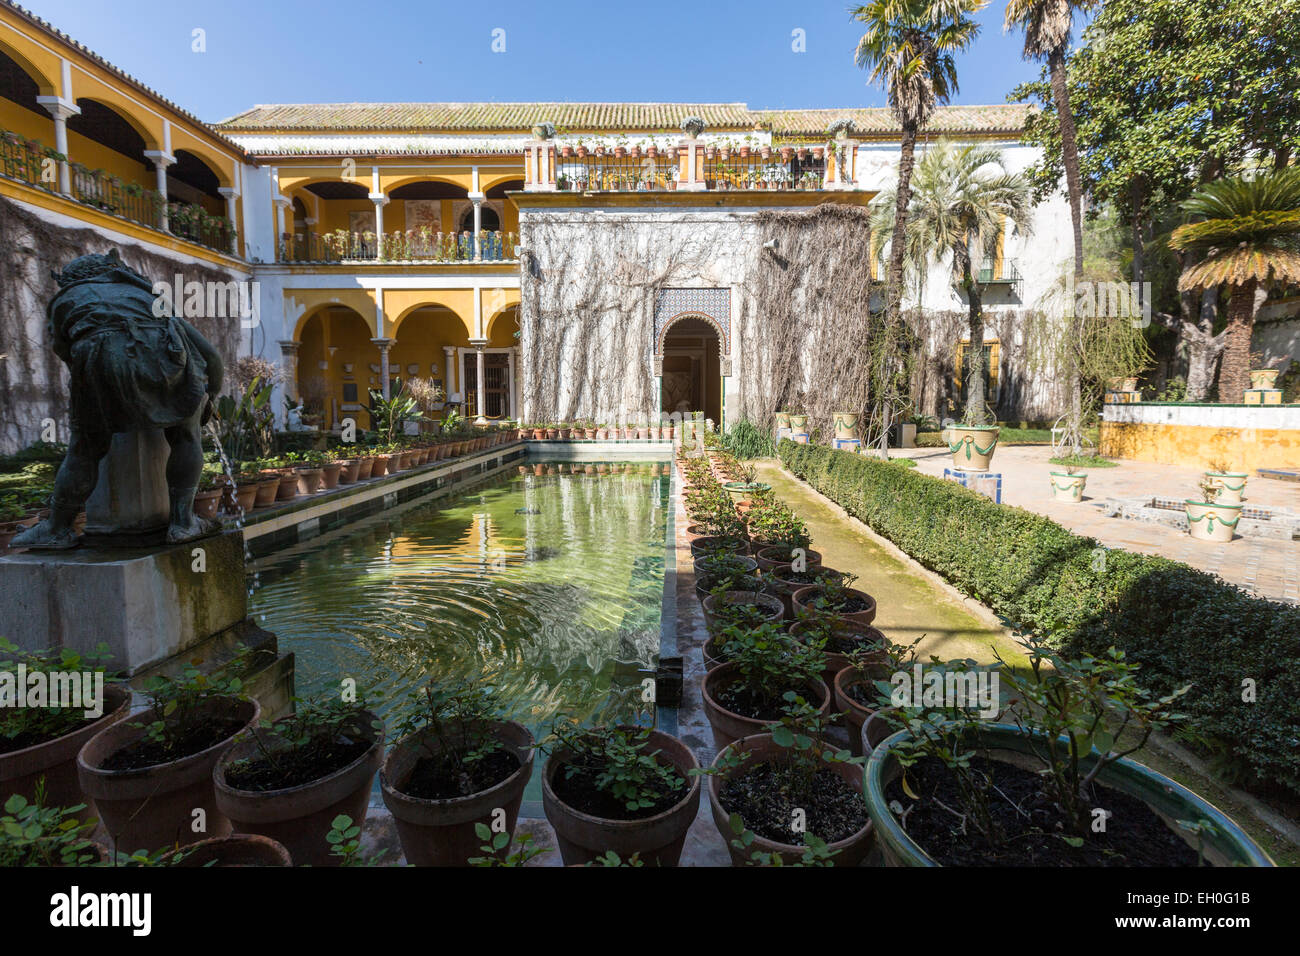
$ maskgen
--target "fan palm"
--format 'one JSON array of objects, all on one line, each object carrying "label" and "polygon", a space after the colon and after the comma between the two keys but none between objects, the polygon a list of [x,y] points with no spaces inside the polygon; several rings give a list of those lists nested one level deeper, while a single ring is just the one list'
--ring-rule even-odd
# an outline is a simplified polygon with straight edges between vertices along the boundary
[{"label": "fan palm", "polygon": [[[970,348],[962,371],[967,390],[965,421],[970,424],[984,424],[987,419],[985,397],[986,372],[983,355],[984,328],[981,284],[975,279],[974,253],[982,258],[996,256],[999,241],[1008,223],[1029,231],[1032,206],[1029,184],[1021,174],[1009,172],[1001,149],[975,145],[958,146],[944,139],[923,154],[916,168],[902,248],[907,265],[923,291],[929,265],[951,255],[953,276],[967,297]],[[886,236],[893,234],[896,195],[889,189],[878,197],[872,211],[872,255],[879,257]]]},{"label": "fan palm", "polygon": [[903,243],[917,135],[939,107],[959,91],[954,55],[970,46],[980,27],[969,15],[983,8],[988,0],[877,0],[851,9],[852,18],[869,26],[856,48],[855,64],[870,71],[870,81],[885,89],[891,111],[900,124],[902,133],[896,196],[894,239],[887,275],[886,315],[897,322],[901,309],[903,265]]},{"label": "fan palm", "polygon": [[1029,59],[1045,59],[1048,65],[1050,82],[1061,138],[1062,156],[1072,220],[1074,247],[1074,273],[1077,278],[1083,274],[1082,199],[1075,125],[1069,99],[1066,59],[1074,13],[1094,9],[1100,0],[1009,0],[1004,17],[1004,30],[1021,27],[1025,32],[1024,56]]},{"label": "fan palm", "polygon": [[1229,286],[1228,314],[1219,390],[1220,401],[1242,401],[1249,383],[1250,347],[1254,324],[1256,292],[1277,283],[1300,284],[1300,167],[1249,178],[1222,179],[1204,185],[1181,205],[1184,212],[1196,221],[1175,228],[1168,244],[1177,251],[1199,251],[1207,257],[1185,271],[1179,281],[1180,292],[1195,292],[1220,286]]}]

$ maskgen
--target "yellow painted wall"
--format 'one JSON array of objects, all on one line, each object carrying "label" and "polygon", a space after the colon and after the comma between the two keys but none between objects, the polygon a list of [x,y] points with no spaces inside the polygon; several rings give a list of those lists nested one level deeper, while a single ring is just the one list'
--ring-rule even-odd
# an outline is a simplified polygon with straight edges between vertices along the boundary
[{"label": "yellow painted wall", "polygon": [[295,340],[302,341],[306,326],[317,311],[337,307],[336,311],[350,311],[360,315],[368,331],[368,337],[375,337],[373,326],[375,311],[374,296],[371,291],[360,289],[301,289],[285,288],[284,293],[284,307],[287,314],[298,314],[294,335]]},{"label": "yellow painted wall", "polygon": [[[364,406],[368,403],[368,388],[379,386],[379,377],[369,369],[370,364],[379,364],[379,350],[371,341],[371,329],[358,314],[346,308],[322,310],[306,320],[302,332],[297,364],[299,389],[306,380],[313,376],[325,377],[334,405],[327,404],[326,414],[333,417],[327,424],[335,424],[339,419],[355,413],[341,411],[344,383],[351,382],[358,385],[358,403]],[[368,415],[355,418],[362,427],[367,427]],[[344,370],[349,362],[353,366],[351,374]],[[333,356],[329,354],[329,347],[336,347]],[[323,370],[320,366],[322,361],[327,365]]]},{"label": "yellow painted wall", "polygon": [[[411,313],[403,320],[390,353],[390,366],[394,373],[404,378],[409,376],[408,365],[413,363],[419,366],[416,374],[420,377],[441,379],[446,394],[463,390],[459,377],[459,369],[452,369],[450,375],[451,383],[449,388],[444,346],[469,348],[469,338],[464,325],[456,315],[443,309],[422,309]],[[431,371],[432,364],[438,365],[438,374],[434,375]]]},{"label": "yellow painted wall", "polygon": [[1102,422],[1100,440],[1102,456],[1208,468],[1213,463],[1224,463],[1229,470],[1253,472],[1257,468],[1300,468],[1300,430],[1218,428],[1162,424],[1141,424]]},{"label": "yellow painted wall", "polygon": [[[517,308],[513,308],[502,313],[490,322],[487,330],[489,341],[488,348],[503,348],[518,345],[518,341],[513,335],[519,329]],[[518,290],[505,290],[512,294],[516,305],[518,301]]]},{"label": "yellow painted wall", "polygon": [[456,314],[463,325],[467,339],[474,334],[473,322],[474,310],[474,289],[453,289],[447,290],[391,289],[384,292],[385,330],[387,335],[392,336],[400,332],[401,324],[406,316],[418,307],[436,305],[441,306]]}]

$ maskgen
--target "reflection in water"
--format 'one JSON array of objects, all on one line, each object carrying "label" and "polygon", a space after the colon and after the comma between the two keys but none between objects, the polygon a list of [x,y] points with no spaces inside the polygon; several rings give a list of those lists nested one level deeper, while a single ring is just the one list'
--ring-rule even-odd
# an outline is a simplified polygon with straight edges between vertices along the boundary
[{"label": "reflection in water", "polygon": [[493,684],[517,718],[543,734],[557,714],[586,720],[606,701],[612,687],[638,683],[637,669],[654,666],[658,646],[669,479],[660,464],[612,464],[531,466],[469,494],[370,521],[258,563],[251,611],[265,628],[277,634],[281,649],[296,653],[298,695],[332,692],[348,677],[382,698],[382,712],[430,677],[469,678]]}]

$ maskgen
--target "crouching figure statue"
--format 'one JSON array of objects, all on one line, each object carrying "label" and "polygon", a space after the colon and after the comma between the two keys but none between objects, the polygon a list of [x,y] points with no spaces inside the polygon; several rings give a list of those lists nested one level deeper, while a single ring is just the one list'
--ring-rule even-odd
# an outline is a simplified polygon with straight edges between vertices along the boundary
[{"label": "crouching figure statue", "polygon": [[72,261],[63,272],[53,274],[60,288],[47,307],[48,327],[53,349],[70,371],[70,437],[68,450],[56,476],[49,517],[11,541],[14,547],[66,550],[80,541],[72,525],[97,484],[100,465],[116,433],[161,429],[170,448],[166,471],[170,511],[166,540],[171,543],[191,540],[213,530],[212,524],[194,517],[193,501],[203,466],[201,430],[211,413],[211,403],[222,387],[223,364],[218,352],[196,329],[179,317],[155,315],[153,283],[123,263],[115,249],[106,255],[84,255]]}]

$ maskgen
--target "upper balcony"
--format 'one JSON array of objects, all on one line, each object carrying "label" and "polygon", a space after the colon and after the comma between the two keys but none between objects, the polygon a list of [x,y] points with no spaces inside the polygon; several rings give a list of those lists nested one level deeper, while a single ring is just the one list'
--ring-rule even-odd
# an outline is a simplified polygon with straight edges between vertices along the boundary
[{"label": "upper balcony", "polygon": [[462,264],[486,263],[495,264],[518,262],[518,238],[517,233],[483,230],[476,237],[472,232],[448,233],[420,228],[377,234],[371,231],[353,232],[343,229],[321,234],[308,231],[295,234],[280,244],[279,261],[289,263],[332,264],[367,264],[376,262]]}]

